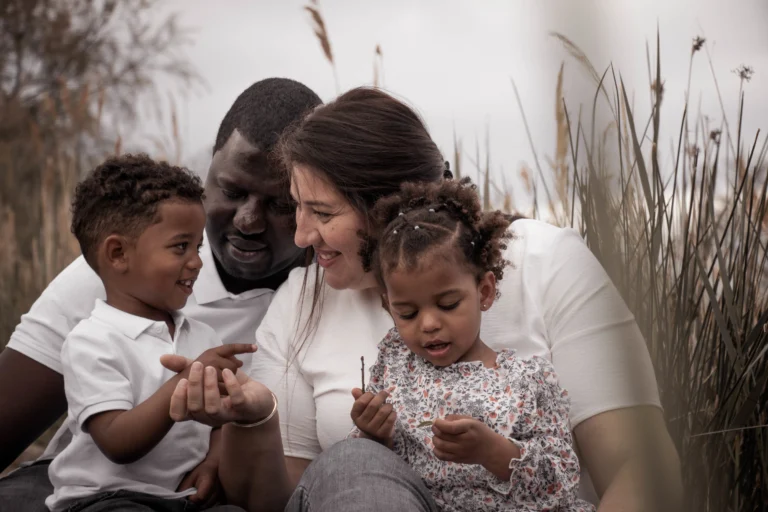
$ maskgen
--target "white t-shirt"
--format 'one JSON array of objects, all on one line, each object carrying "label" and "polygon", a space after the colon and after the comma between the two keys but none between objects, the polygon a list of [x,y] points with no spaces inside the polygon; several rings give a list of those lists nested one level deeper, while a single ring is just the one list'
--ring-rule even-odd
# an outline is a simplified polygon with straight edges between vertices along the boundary
[{"label": "white t-shirt", "polygon": [[[81,256],[61,272],[47,287],[16,327],[7,346],[48,367],[57,372],[62,373],[60,354],[65,337],[82,320],[90,316],[96,299],[105,299],[106,295],[103,284],[98,276]],[[210,247],[206,238],[200,252],[203,265],[190,297],[182,311],[185,316],[202,322],[213,328],[223,344],[252,342],[254,333],[265,314],[275,292],[269,289],[254,289],[235,296],[226,290],[219,276]],[[69,429],[65,423],[50,442],[42,458],[51,458],[69,442]],[[239,355],[246,368],[250,367],[251,354]]]},{"label": "white t-shirt", "polygon": [[123,465],[113,463],[102,453],[90,435],[81,429],[88,418],[106,411],[132,409],[149,398],[176,374],[160,365],[159,358],[164,354],[177,354],[194,359],[204,351],[222,345],[211,327],[176,313],[174,317],[175,330],[173,339],[165,323],[129,314],[97,300],[91,316],[79,323],[67,336],[60,353],[67,399],[72,441],[54,460],[49,467],[49,476],[55,492],[46,499],[46,505],[53,511],[65,510],[74,500],[104,492],[122,490],[140,492],[166,498],[177,498],[192,494],[195,490],[175,492],[184,475],[203,460],[208,450],[211,428],[196,422],[175,423],[162,440],[147,454],[136,462]]},{"label": "white t-shirt", "polygon": [[[572,427],[599,413],[621,408],[645,405],[660,406],[655,376],[645,342],[634,318],[604,270],[575,230],[557,227],[540,221],[523,219],[515,222],[510,229],[515,236],[504,255],[511,263],[499,285],[501,297],[483,317],[480,337],[493,349],[515,348],[519,357],[541,356],[552,362],[563,387],[569,391],[571,403],[570,419]],[[350,390],[361,385],[361,355],[369,366],[376,361],[378,343],[394,324],[376,291],[335,290],[324,285],[322,310],[315,330],[295,355],[296,326],[303,326],[310,309],[316,267],[312,265],[302,305],[303,269],[295,269],[277,293],[256,335],[258,350],[253,359],[250,375],[266,385],[277,394],[284,449],[287,456],[313,459],[323,450],[346,437],[353,425],[349,415],[353,401]],[[582,485],[582,497],[595,501],[587,485]]]}]

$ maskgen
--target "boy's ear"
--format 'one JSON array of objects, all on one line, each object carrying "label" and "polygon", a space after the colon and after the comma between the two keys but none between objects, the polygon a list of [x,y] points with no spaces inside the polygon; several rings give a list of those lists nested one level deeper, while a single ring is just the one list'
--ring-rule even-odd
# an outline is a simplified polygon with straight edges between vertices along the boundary
[{"label": "boy's ear", "polygon": [[493,304],[496,298],[497,285],[495,274],[489,270],[483,275],[478,284],[478,287],[481,309],[486,312]]},{"label": "boy's ear", "polygon": [[125,273],[128,269],[128,262],[129,258],[128,251],[129,246],[128,241],[124,236],[114,234],[107,237],[102,244],[101,249],[101,254],[104,265],[109,268],[118,273]]}]

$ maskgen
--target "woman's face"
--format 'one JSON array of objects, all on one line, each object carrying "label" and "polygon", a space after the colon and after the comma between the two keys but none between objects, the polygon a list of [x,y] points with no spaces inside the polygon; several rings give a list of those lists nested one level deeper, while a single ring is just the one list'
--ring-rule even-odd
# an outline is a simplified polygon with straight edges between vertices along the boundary
[{"label": "woman's face", "polygon": [[291,196],[297,203],[295,244],[303,248],[312,246],[317,256],[317,262],[325,270],[324,279],[334,289],[367,289],[377,286],[373,274],[364,272],[359,254],[361,242],[358,232],[365,228],[364,217],[348,203],[334,186],[324,179],[322,175],[308,166],[297,164],[292,168],[291,181]]}]

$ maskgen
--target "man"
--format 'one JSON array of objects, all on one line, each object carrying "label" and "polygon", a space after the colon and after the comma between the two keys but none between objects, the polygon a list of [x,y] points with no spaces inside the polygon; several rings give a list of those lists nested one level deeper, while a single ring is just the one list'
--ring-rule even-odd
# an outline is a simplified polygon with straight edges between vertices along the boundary
[{"label": "man", "polygon": [[[205,186],[206,231],[207,239],[200,253],[204,265],[183,313],[213,327],[224,344],[250,342],[268,307],[275,289],[284,281],[291,270],[303,262],[306,253],[293,244],[294,218],[285,183],[271,153],[282,131],[321,102],[318,96],[304,85],[289,79],[270,78],[253,84],[237,98],[220,125]],[[33,441],[67,410],[59,353],[65,337],[79,321],[90,316],[96,299],[105,297],[105,290],[97,276],[81,256],[54,279],[17,326],[6,348],[0,355],[0,468],[5,468]],[[49,462],[70,441],[69,428],[66,422],[52,440],[40,460],[0,480],[0,510],[46,511],[44,500],[52,491],[47,472]],[[197,486],[196,500],[204,502],[211,498],[216,479],[217,453],[213,447],[207,459],[184,479],[181,488]],[[250,357],[240,356],[247,367]]]}]

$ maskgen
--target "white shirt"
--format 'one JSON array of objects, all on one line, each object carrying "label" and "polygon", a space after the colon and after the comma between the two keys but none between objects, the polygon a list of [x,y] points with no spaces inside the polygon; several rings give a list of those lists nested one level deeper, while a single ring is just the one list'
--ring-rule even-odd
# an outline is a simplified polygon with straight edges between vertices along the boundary
[{"label": "white shirt", "polygon": [[208,451],[211,428],[196,422],[176,423],[150,452],[134,463],[122,465],[111,462],[82,428],[88,418],[106,411],[132,409],[149,398],[176,373],[161,366],[159,359],[162,354],[177,354],[194,359],[204,351],[222,345],[212,328],[200,322],[185,318],[180,312],[174,315],[175,331],[172,339],[166,323],[125,313],[97,299],[91,317],[80,322],[69,334],[62,347],[61,360],[68,406],[69,427],[73,441],[54,459],[49,468],[49,476],[55,492],[46,499],[46,505],[53,511],[65,510],[76,499],[107,491],[130,490],[167,498],[176,498],[195,493],[193,489],[178,493],[176,489],[185,474],[200,463]]},{"label": "white shirt", "polygon": [[[656,381],[647,347],[633,316],[601,266],[575,230],[557,227],[540,221],[523,219],[515,222],[510,229],[515,237],[509,244],[504,257],[513,264],[506,268],[499,286],[501,297],[483,317],[480,337],[493,349],[514,348],[519,357],[541,356],[553,363],[561,384],[571,394],[571,427],[599,413],[620,408],[644,405],[660,406]],[[336,290],[323,286],[324,301],[317,325],[296,358],[296,325],[302,326],[311,306],[312,286],[317,266],[309,267],[308,290],[302,306],[302,285],[305,269],[295,269],[277,293],[256,335],[257,350],[250,374],[277,394],[285,454],[312,460],[323,450],[345,437],[352,427],[350,412],[353,401],[350,389],[361,386],[360,357],[364,355],[367,366],[376,361],[378,343],[393,325],[392,319],[382,307],[379,295],[374,291]],[[581,496],[595,500],[586,489]]]},{"label": "white shirt", "polygon": [[[65,337],[82,320],[90,316],[96,299],[107,299],[104,287],[99,277],[81,256],[61,272],[48,286],[17,325],[7,346],[48,367],[57,372],[62,373],[60,354]],[[255,331],[263,318],[275,292],[269,289],[255,289],[235,295],[226,290],[219,276],[210,247],[205,239],[200,254],[203,266],[186,305],[182,311],[185,316],[202,322],[213,328],[224,344],[252,342]],[[68,444],[70,429],[65,423],[54,436],[41,458],[51,458]],[[249,368],[251,353],[240,356],[245,368]]]}]

